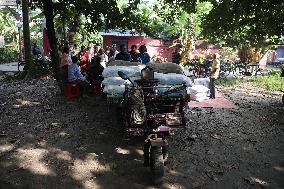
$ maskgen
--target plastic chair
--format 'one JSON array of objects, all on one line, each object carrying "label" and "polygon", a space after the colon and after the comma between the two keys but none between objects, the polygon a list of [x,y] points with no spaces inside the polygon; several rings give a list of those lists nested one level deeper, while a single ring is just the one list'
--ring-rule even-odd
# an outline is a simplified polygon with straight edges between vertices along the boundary
[{"label": "plastic chair", "polygon": [[66,97],[71,98],[76,98],[80,96],[80,91],[79,84],[75,83],[66,83]]},{"label": "plastic chair", "polygon": [[94,83],[94,95],[98,96],[102,96],[103,94],[103,88],[102,81],[98,80],[95,80]]}]

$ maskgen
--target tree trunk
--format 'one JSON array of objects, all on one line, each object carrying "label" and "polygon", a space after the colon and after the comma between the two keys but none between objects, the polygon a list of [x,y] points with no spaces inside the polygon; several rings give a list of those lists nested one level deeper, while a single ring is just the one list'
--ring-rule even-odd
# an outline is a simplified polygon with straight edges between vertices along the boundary
[{"label": "tree trunk", "polygon": [[54,24],[54,12],[52,0],[44,0],[43,3],[43,11],[46,19],[46,23],[47,33],[51,49],[50,55],[51,55],[52,64],[53,68],[53,72],[54,76],[60,87],[61,91],[63,91],[62,80],[60,72],[59,56],[58,52],[57,41]]},{"label": "tree trunk", "polygon": [[195,41],[194,28],[194,16],[191,14],[189,18],[189,25],[187,34],[182,38],[184,38],[183,43],[184,41],[184,50],[181,55],[181,62],[184,64],[189,60],[191,56],[194,49],[195,49],[194,45]]},{"label": "tree trunk", "polygon": [[31,47],[30,36],[29,19],[29,13],[28,0],[24,0],[22,1],[22,5],[23,23],[23,29],[24,47],[24,55],[26,64],[25,66],[25,70],[28,70],[28,73],[31,73],[33,67],[31,58]]}]

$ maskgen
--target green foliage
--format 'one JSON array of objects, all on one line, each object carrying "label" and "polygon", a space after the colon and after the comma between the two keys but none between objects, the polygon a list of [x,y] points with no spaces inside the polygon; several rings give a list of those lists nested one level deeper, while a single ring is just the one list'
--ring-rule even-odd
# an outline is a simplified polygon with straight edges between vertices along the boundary
[{"label": "green foliage", "polygon": [[196,54],[195,57],[195,59],[204,60],[205,59],[205,55],[203,54]]},{"label": "green foliage", "polygon": [[220,55],[222,59],[229,60],[236,60],[236,59],[238,56],[236,49],[229,47],[222,47],[220,51]]},{"label": "green foliage", "polygon": [[213,4],[207,1],[203,2],[201,2],[197,4],[196,8],[196,12],[194,14],[194,25],[195,35],[197,39],[205,38],[202,36],[203,26],[202,26],[204,18],[209,14],[213,7]]},{"label": "green foliage", "polygon": [[263,88],[269,91],[284,91],[284,78],[280,77],[280,72],[278,71],[270,71],[268,75],[264,76],[253,76],[248,78],[242,79],[244,78],[239,78],[229,77],[231,78],[224,77],[218,78],[216,81],[216,85],[227,87],[233,87],[240,86],[245,82],[249,82],[255,86]]},{"label": "green foliage", "polygon": [[5,47],[7,48],[0,48],[0,64],[3,63],[7,63],[15,61],[17,61],[17,57],[18,53],[14,48],[10,47]]},{"label": "green foliage", "polygon": [[267,76],[263,76],[251,77],[249,81],[253,82],[256,86],[261,87],[267,90],[272,91],[284,91],[284,80],[281,76],[280,78],[280,71],[270,71],[268,75]]},{"label": "green foliage", "polygon": [[13,42],[15,40],[16,36],[17,29],[15,23],[15,19],[11,13],[7,10],[3,9],[0,9],[0,35],[3,35],[7,43]]},{"label": "green foliage", "polygon": [[215,2],[212,11],[204,19],[204,25],[203,34],[213,42],[220,42],[225,43],[228,45],[236,46],[242,44],[253,46],[259,46],[265,44],[265,43],[278,44],[282,41],[283,42],[284,29],[283,25],[284,11],[284,5],[283,1],[267,0],[257,1],[248,0],[238,1],[224,0]]}]

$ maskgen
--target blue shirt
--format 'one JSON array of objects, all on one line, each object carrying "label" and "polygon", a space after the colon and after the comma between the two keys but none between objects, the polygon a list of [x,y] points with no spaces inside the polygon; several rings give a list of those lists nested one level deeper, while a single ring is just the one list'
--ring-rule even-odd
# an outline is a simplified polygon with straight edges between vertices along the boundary
[{"label": "blue shirt", "polygon": [[82,80],[83,81],[87,79],[82,75],[82,74],[78,65],[79,64],[73,63],[69,65],[68,66],[68,81],[71,82],[78,80]]},{"label": "blue shirt", "polygon": [[140,54],[140,59],[143,64],[146,64],[150,62],[150,55],[149,54],[145,52],[146,53]]}]

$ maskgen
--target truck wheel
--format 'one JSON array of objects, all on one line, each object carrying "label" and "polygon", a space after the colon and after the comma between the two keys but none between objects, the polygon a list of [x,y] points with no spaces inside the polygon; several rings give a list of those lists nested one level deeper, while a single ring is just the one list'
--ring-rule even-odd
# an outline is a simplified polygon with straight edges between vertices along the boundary
[{"label": "truck wheel", "polygon": [[152,174],[152,178],[155,184],[158,184],[162,183],[164,174],[164,162],[162,150],[162,147],[152,146],[150,150],[150,165]]}]

